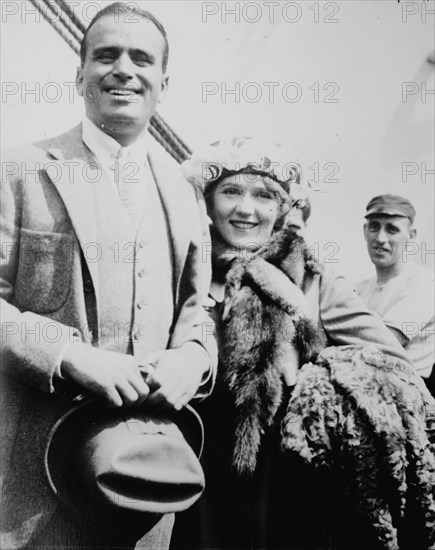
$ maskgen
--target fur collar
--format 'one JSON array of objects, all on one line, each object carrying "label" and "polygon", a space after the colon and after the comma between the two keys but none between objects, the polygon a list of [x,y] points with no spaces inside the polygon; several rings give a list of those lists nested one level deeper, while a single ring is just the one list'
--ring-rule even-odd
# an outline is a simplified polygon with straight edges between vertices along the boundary
[{"label": "fur collar", "polygon": [[235,408],[235,432],[233,458],[233,466],[240,475],[248,475],[254,472],[262,434],[272,423],[282,398],[282,381],[283,367],[292,355],[289,348],[294,347],[298,350],[301,364],[314,359],[324,345],[313,322],[301,316],[291,301],[295,286],[302,290],[307,275],[319,272],[320,267],[313,258],[304,241],[289,228],[284,228],[273,236],[269,242],[256,252],[241,255],[227,249],[222,245],[215,247],[214,266],[220,269],[219,275],[224,274],[226,287],[222,327],[222,358],[223,382],[230,395]]}]

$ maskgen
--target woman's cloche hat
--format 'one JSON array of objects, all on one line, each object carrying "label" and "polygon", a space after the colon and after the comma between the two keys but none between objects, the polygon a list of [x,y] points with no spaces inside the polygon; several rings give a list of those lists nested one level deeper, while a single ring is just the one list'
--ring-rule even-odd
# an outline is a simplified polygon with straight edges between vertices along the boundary
[{"label": "woman's cloche hat", "polygon": [[205,147],[194,152],[191,158],[183,163],[181,169],[185,178],[205,192],[214,184],[229,176],[240,173],[256,174],[269,178],[277,183],[277,189],[282,199],[286,201],[302,201],[307,198],[308,188],[301,183],[301,166],[293,160],[288,149],[273,141],[250,137],[234,137],[229,139],[217,141]]}]

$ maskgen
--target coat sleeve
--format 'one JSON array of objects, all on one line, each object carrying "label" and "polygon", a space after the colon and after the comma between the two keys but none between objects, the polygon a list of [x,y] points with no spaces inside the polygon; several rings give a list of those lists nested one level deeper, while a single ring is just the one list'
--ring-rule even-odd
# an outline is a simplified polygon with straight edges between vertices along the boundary
[{"label": "coat sleeve", "polygon": [[[185,302],[182,309],[182,315],[186,313],[190,307],[197,307],[197,313],[192,327],[184,339],[182,345],[188,342],[194,342],[203,349],[205,359],[209,364],[208,374],[198,390],[196,397],[204,397],[211,393],[215,383],[218,359],[218,351],[216,337],[216,328],[215,323],[209,312],[209,300],[208,295],[211,282],[211,241],[204,199],[200,191],[194,188],[198,211],[197,223],[193,223],[193,233],[187,260],[183,275],[183,281],[182,286],[184,295],[190,296]],[[199,281],[198,286],[194,281]]]},{"label": "coat sleeve", "polygon": [[412,364],[410,359],[390,330],[386,327],[379,316],[369,311],[362,300],[356,293],[347,279],[335,272],[331,266],[325,264],[320,279],[319,313],[321,322],[328,339],[330,345],[359,345],[372,344],[388,355],[401,360],[407,363]]},{"label": "coat sleeve", "polygon": [[[47,317],[28,311],[21,311],[15,304],[15,290],[21,260],[25,266],[24,255],[34,252],[21,247],[21,227],[23,194],[22,189],[24,183],[17,175],[6,177],[8,171],[13,172],[12,167],[20,167],[22,163],[2,162],[2,179],[0,187],[0,200],[2,206],[0,212],[0,239],[1,243],[0,260],[0,295],[1,337],[0,356],[2,368],[8,375],[18,376],[34,386],[51,393],[55,389],[54,384],[66,346],[75,339],[80,338],[79,332],[72,328]],[[31,291],[37,293],[39,289],[35,288]]]}]

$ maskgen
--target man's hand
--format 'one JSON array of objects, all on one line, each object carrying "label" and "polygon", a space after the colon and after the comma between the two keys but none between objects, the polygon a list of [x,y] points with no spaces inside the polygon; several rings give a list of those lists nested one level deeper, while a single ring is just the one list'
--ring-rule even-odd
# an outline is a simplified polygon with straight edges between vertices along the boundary
[{"label": "man's hand", "polygon": [[185,344],[182,348],[171,350],[167,350],[157,353],[150,354],[148,359],[155,367],[155,371],[150,375],[149,382],[151,388],[156,387],[157,389],[151,393],[147,400],[147,404],[155,406],[159,405],[165,408],[173,408],[178,411],[187,404],[195,394],[210,366],[207,355],[201,347],[193,342]]},{"label": "man's hand", "polygon": [[74,342],[67,347],[61,366],[61,373],[64,377],[75,381],[84,389],[105,398],[109,404],[116,407],[142,404],[149,395],[149,387],[144,381],[134,357],[116,352],[99,349],[80,342]]}]

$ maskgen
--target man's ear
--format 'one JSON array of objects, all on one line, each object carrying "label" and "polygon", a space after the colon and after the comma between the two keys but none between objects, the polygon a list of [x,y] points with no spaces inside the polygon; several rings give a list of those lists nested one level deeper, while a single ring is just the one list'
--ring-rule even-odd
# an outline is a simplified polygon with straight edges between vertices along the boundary
[{"label": "man's ear", "polygon": [[367,223],[364,223],[363,230],[365,240],[367,241],[368,225]]},{"label": "man's ear", "polygon": [[164,98],[166,97],[168,89],[169,81],[169,75],[164,75],[163,79],[162,77],[161,89],[159,97],[158,103],[161,103]]},{"label": "man's ear", "polygon": [[416,238],[417,234],[417,230],[415,228],[411,228],[410,231],[410,239],[414,240]]},{"label": "man's ear", "polygon": [[77,92],[79,96],[83,97],[83,70],[81,66],[77,66],[76,79],[76,86]]}]

